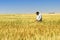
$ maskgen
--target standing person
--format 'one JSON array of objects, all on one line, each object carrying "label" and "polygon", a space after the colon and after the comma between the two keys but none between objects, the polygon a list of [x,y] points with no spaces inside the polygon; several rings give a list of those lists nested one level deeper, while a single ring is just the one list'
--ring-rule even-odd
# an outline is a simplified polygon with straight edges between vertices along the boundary
[{"label": "standing person", "polygon": [[42,14],[38,12],[36,12],[37,17],[36,18],[37,21],[42,21]]}]

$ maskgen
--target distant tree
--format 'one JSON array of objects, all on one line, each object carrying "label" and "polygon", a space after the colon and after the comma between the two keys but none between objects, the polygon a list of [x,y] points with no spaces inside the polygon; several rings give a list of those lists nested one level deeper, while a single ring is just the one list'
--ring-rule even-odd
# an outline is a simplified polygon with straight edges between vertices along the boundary
[{"label": "distant tree", "polygon": [[55,12],[49,12],[49,14],[55,14]]}]

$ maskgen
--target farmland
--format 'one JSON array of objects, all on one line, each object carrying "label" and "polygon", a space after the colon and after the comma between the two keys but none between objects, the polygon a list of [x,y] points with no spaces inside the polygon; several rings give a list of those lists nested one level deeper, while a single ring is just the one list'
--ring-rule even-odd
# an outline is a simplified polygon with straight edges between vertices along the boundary
[{"label": "farmland", "polygon": [[36,19],[36,15],[34,14],[0,14],[0,40],[60,40],[60,14],[42,14],[43,20],[42,22],[37,22]]}]

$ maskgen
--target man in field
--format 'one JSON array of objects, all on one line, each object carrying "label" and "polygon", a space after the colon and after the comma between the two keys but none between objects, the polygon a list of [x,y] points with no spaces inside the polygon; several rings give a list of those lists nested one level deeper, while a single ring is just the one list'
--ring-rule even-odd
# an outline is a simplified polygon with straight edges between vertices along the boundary
[{"label": "man in field", "polygon": [[36,18],[37,21],[42,21],[42,14],[38,12],[36,12],[37,17]]}]

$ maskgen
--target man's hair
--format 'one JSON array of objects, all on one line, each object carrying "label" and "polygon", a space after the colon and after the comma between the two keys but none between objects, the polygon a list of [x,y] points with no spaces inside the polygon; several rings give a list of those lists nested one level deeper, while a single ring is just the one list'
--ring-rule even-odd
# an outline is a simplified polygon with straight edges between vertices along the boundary
[{"label": "man's hair", "polygon": [[36,15],[39,15],[39,12],[36,12]]}]

